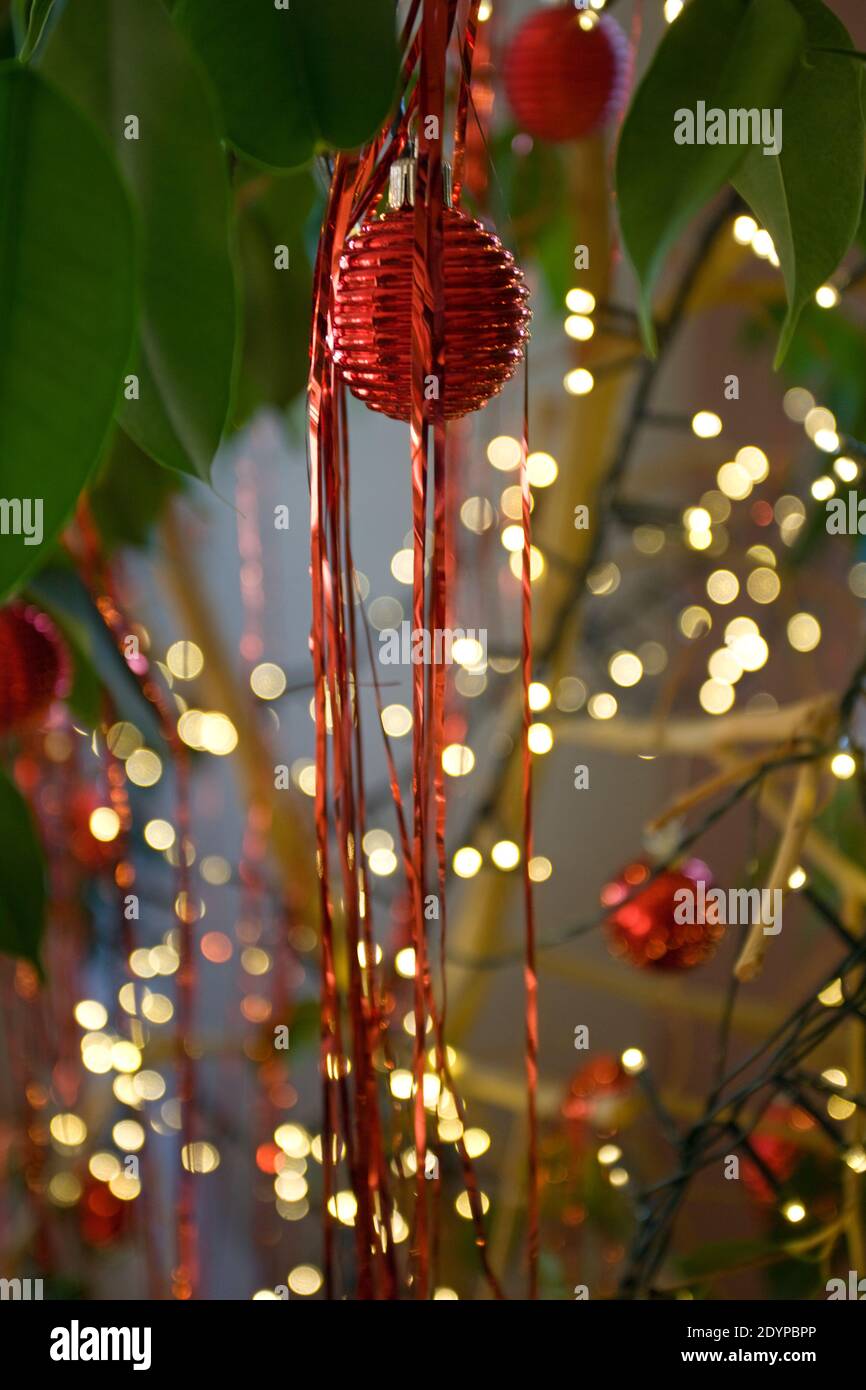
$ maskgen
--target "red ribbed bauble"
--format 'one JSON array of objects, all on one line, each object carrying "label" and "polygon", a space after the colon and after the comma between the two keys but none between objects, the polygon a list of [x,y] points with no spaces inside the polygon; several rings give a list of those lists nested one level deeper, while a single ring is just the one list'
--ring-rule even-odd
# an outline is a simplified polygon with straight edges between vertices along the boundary
[{"label": "red ribbed bauble", "polygon": [[50,618],[31,605],[17,602],[0,609],[0,734],[17,731],[37,722],[45,715],[54,700],[67,692],[69,665],[66,651]]},{"label": "red ribbed bauble", "polygon": [[[483,407],[510,379],[523,357],[531,314],[523,274],[497,237],[458,209],[448,207],[443,213],[443,273],[445,377],[441,400],[427,402],[427,415],[455,419]],[[414,209],[401,207],[366,225],[348,243],[341,259],[332,320],[332,357],[351,392],[372,409],[399,420],[410,420],[411,400],[412,309]]]},{"label": "red ribbed bauble", "polygon": [[535,138],[552,142],[573,140],[588,135],[605,124],[623,106],[627,94],[630,64],[628,41],[617,23],[608,16],[600,16],[590,28],[581,27],[589,12],[578,12],[570,5],[535,12],[516,30],[505,57],[504,78],[508,101],[519,126]]},{"label": "red ribbed bauble", "polygon": [[705,922],[681,923],[674,918],[678,903],[674,895],[685,888],[694,894],[700,881],[708,891],[713,884],[707,865],[695,860],[687,863],[680,872],[666,870],[652,880],[650,867],[644,861],[629,865],[615,882],[606,885],[602,892],[602,905],[615,908],[606,921],[611,953],[639,967],[661,969],[689,969],[709,961],[725,931],[714,904],[707,904],[705,913],[693,912],[693,916],[705,915]]}]

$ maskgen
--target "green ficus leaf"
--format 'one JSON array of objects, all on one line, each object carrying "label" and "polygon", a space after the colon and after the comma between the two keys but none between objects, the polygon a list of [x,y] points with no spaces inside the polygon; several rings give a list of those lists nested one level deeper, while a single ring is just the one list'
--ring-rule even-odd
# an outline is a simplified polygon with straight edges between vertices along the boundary
[{"label": "green ficus leaf", "polygon": [[862,73],[856,62],[822,47],[844,49],[849,40],[845,28],[820,0],[792,0],[805,24],[809,52],[782,96],[783,140],[779,155],[764,156],[760,150],[751,149],[734,174],[734,185],[772,236],[781,265],[789,306],[777,349],[776,366],[780,365],[788,349],[804,306],[841,261],[856,236],[863,199],[864,159],[864,123],[861,102]]},{"label": "green ficus leaf", "polygon": [[226,136],[238,150],[260,163],[288,169],[309,161],[320,141],[344,150],[358,147],[373,135],[388,115],[395,97],[399,67],[394,0],[303,0],[277,7],[273,0],[178,0],[172,11],[176,22],[190,38],[210,72],[221,101]]},{"label": "green ficus leaf", "polygon": [[61,633],[69,653],[72,669],[72,677],[69,690],[63,701],[75,717],[86,729],[96,730],[104,714],[103,697],[106,687],[92,659],[87,646],[87,635],[80,625],[55,611],[50,614]]},{"label": "green ficus leaf", "polygon": [[138,399],[131,384],[117,411],[120,425],[145,453],[165,466],[206,480],[227,419],[233,386],[236,338],[236,292],[232,254],[230,190],[211,92],[194,54],[173,25],[160,0],[91,0],[67,6],[46,47],[44,70],[93,118],[111,144],[138,209],[143,233],[141,308],[137,347],[127,370],[138,379]]},{"label": "green ficus leaf", "polygon": [[28,544],[38,533],[0,537],[0,599],[14,589],[48,554],[98,459],[110,426],[132,342],[135,298],[136,256],[133,216],[124,187],[97,132],[81,114],[37,74],[17,64],[0,65],[0,470],[5,498],[30,500],[42,506],[41,544]]},{"label": "green ficus leaf", "polygon": [[145,547],[171,501],[185,486],[185,480],[175,471],[163,468],[154,468],[152,460],[117,426],[100,468],[88,487],[88,497],[92,519],[96,524],[105,553],[109,554],[120,546]]},{"label": "green ficus leaf", "polygon": [[[303,169],[284,175],[259,175],[237,190],[241,206],[238,218],[238,237],[244,284],[244,352],[234,422],[239,425],[264,403],[283,408],[305,387],[309,366],[309,318],[312,295],[312,271],[305,243],[305,226],[313,201],[315,186],[310,169]],[[278,268],[275,249],[286,247],[289,269]]]},{"label": "green ficus leaf", "polygon": [[729,179],[745,153],[743,144],[676,144],[674,137],[677,111],[696,111],[699,103],[724,110],[776,109],[781,93],[803,48],[804,28],[792,0],[692,0],[679,18],[671,25],[633,99],[623,127],[618,152],[616,178],[623,240],[640,282],[641,320],[649,349],[656,350],[651,308],[652,293],[669,250],[692,217]]},{"label": "green ficus leaf", "polygon": [[0,767],[0,952],[30,961],[40,969],[40,947],[44,926],[46,895],[46,881],[43,852],[28,805],[6,772]]},{"label": "green ficus leaf", "polygon": [[23,61],[27,61],[38,47],[54,5],[54,0],[33,0],[27,20],[27,30],[24,41],[18,56]]},{"label": "green ficus leaf", "polygon": [[48,564],[28,583],[27,590],[37,604],[48,612],[70,642],[74,656],[77,652],[97,676],[100,685],[109,695],[120,719],[128,719],[140,729],[146,741],[153,745],[160,743],[162,733],[152,705],[145,697],[138,682],[124,659],[86,587],[76,574],[62,564]]}]

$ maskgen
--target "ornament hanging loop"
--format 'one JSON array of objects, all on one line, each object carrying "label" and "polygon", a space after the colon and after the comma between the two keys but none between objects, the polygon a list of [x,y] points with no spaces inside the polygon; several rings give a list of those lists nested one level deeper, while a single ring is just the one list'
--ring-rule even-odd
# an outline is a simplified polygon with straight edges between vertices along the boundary
[{"label": "ornament hanging loop", "polygon": [[[415,207],[417,179],[417,145],[414,139],[410,142],[408,154],[394,161],[390,168],[388,205],[391,212]],[[443,202],[446,207],[451,207],[453,182],[451,165],[443,160],[442,168]]]}]

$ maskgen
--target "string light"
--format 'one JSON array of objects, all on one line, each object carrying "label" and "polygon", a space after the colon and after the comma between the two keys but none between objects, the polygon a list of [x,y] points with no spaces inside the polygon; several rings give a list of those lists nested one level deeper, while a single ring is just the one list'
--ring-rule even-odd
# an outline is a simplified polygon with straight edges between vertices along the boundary
[{"label": "string light", "polygon": [[621,687],[632,687],[638,684],[643,675],[643,667],[639,657],[634,652],[622,651],[617,653],[611,658],[608,668],[612,680]]},{"label": "string light", "polygon": [[444,748],[442,754],[442,767],[446,774],[452,777],[461,777],[471,773],[475,765],[475,755],[468,746],[460,744],[451,744]]},{"label": "string light", "polygon": [[494,844],[491,851],[491,859],[495,866],[501,870],[506,871],[513,870],[520,861],[520,851],[518,846],[515,842],[508,840],[501,840]]},{"label": "string light", "polygon": [[850,753],[841,750],[832,757],[830,767],[833,776],[840,780],[848,780],[855,774],[857,767],[856,761]]},{"label": "string light", "polygon": [[168,649],[166,656],[166,665],[171,673],[176,679],[187,680],[195,679],[201,672],[204,666],[204,655],[201,649],[196,643],[184,639],[173,643]]},{"label": "string light", "polygon": [[753,217],[744,214],[737,216],[734,220],[732,229],[734,238],[740,245],[747,246],[751,245],[753,238],[758,229],[758,224]]},{"label": "string light", "polygon": [[792,1224],[798,1224],[804,1220],[806,1216],[806,1208],[800,1201],[792,1200],[786,1203],[782,1209],[782,1214],[787,1221]]},{"label": "string light", "polygon": [[527,474],[530,485],[536,488],[544,488],[552,485],[558,475],[558,466],[556,461],[550,454],[543,452],[533,452],[528,455],[527,462]]},{"label": "string light", "polygon": [[502,471],[511,471],[519,467],[522,454],[521,444],[516,438],[509,436],[497,436],[488,444],[487,451],[488,460],[495,469]]},{"label": "string light", "polygon": [[698,438],[707,439],[716,437],[722,432],[722,421],[716,413],[705,410],[696,413],[692,418],[691,427],[693,432]]},{"label": "string light", "polygon": [[638,1047],[629,1047],[622,1052],[621,1057],[621,1063],[625,1072],[629,1075],[637,1075],[645,1069],[647,1064],[645,1055]]},{"label": "string light", "polygon": [[480,852],[472,846],[465,846],[458,849],[453,856],[452,865],[455,873],[461,878],[472,878],[479,872],[483,861]]},{"label": "string light", "polygon": [[587,705],[587,711],[591,718],[601,721],[612,719],[617,714],[618,704],[616,698],[608,692],[600,692],[590,698]]},{"label": "string light", "polygon": [[593,336],[595,329],[592,319],[584,315],[573,314],[565,320],[565,332],[571,338],[577,341],[587,341]]},{"label": "string light", "polygon": [[585,289],[576,287],[569,290],[566,296],[566,307],[573,313],[584,315],[589,315],[594,312],[596,305],[595,295]]},{"label": "string light", "polygon": [[549,725],[543,722],[534,722],[529,727],[527,734],[527,740],[530,751],[537,755],[544,755],[552,749],[554,741],[552,730]]},{"label": "string light", "polygon": [[858,478],[860,470],[858,464],[853,460],[845,456],[838,456],[833,463],[833,469],[839,479],[844,482],[849,483],[853,482]]},{"label": "string light", "polygon": [[593,389],[595,383],[593,375],[588,369],[581,367],[569,371],[564,378],[564,385],[567,392],[575,396],[583,396],[589,394]]},{"label": "string light", "polygon": [[811,652],[819,645],[821,638],[821,628],[817,619],[811,614],[801,611],[790,618],[787,625],[787,635],[789,643],[794,650],[803,653]]}]

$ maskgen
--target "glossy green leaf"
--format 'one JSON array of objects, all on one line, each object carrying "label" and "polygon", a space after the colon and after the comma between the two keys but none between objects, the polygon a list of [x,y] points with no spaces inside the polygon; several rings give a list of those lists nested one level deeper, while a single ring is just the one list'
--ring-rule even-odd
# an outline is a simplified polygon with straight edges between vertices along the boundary
[{"label": "glossy green leaf", "polygon": [[163,465],[207,480],[228,414],[233,383],[236,328],[236,296],[231,245],[229,184],[210,91],[196,59],[159,0],[91,0],[67,6],[47,45],[44,68],[98,124],[113,147],[140,214],[144,238],[139,336],[129,373],[138,377],[138,400],[131,385],[124,393],[117,419],[142,450]]},{"label": "glossy green leaf", "polygon": [[155,468],[152,461],[119,427],[115,433],[98,472],[88,489],[90,512],[99,532],[103,548],[108,555],[119,546],[144,547],[150,539],[153,530],[173,497],[188,485],[179,473],[161,468]]},{"label": "glossy green leaf", "polygon": [[48,554],[100,455],[120,389],[132,340],[135,292],[135,238],[132,212],[124,188],[97,132],[60,94],[31,70],[12,64],[0,66],[0,474],[5,499],[31,499],[42,504],[42,544],[27,544],[25,535],[0,534],[0,598],[6,596]]},{"label": "glossy green leaf", "polygon": [[728,180],[747,149],[741,144],[677,144],[674,137],[677,111],[696,111],[701,101],[707,110],[774,109],[803,46],[804,28],[792,0],[693,0],[664,36],[649,69],[636,92],[625,121],[618,150],[616,178],[623,239],[640,284],[642,324],[649,348],[656,348],[650,298],[668,253],[687,223]]},{"label": "glossy green leaf", "polygon": [[70,656],[72,667],[72,679],[65,701],[78,723],[88,730],[93,730],[98,727],[104,715],[103,700],[105,689],[104,682],[93,661],[88,648],[87,634],[80,624],[53,611],[51,615],[62,635]]},{"label": "glossy green leaf", "polygon": [[782,98],[784,136],[780,154],[768,156],[751,149],[732,180],[774,241],[785,282],[789,307],[779,340],[775,365],[785,357],[803,308],[838,265],[856,236],[863,201],[864,125],[861,103],[862,73],[857,63],[836,53],[817,51],[823,47],[842,47],[851,42],[842,24],[820,0],[792,0],[804,22],[810,51]]},{"label": "glossy green leaf", "polygon": [[319,140],[343,149],[357,148],[373,135],[389,113],[395,97],[398,67],[394,0],[294,0],[279,9],[271,0],[176,0],[173,16],[195,45],[212,76],[221,101],[226,136],[237,149],[258,162],[288,169],[309,161]]},{"label": "glossy green leaf", "polygon": [[39,966],[39,954],[44,925],[46,894],[46,880],[43,853],[29,807],[6,772],[0,767],[0,953],[26,959]]},{"label": "glossy green leaf", "polygon": [[[259,175],[239,187],[238,236],[244,288],[244,347],[234,423],[239,425],[261,404],[285,407],[306,385],[309,363],[309,322],[312,298],[312,269],[306,247],[305,232],[315,190],[312,174],[305,169],[281,176]],[[288,264],[283,269],[283,247]]]},{"label": "glossy green leaf", "polygon": [[99,678],[100,683],[110,695],[119,718],[129,720],[138,726],[148,743],[155,745],[161,741],[160,727],[152,704],[145,698],[138,681],[130,670],[81,579],[65,565],[51,563],[28,583],[28,593],[38,605],[46,610]]},{"label": "glossy green leaf", "polygon": [[21,61],[27,61],[32,55],[38,46],[43,35],[54,5],[54,0],[33,0],[27,16],[27,31],[19,55]]}]

